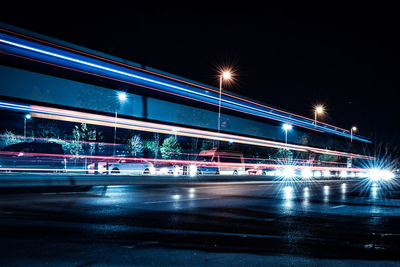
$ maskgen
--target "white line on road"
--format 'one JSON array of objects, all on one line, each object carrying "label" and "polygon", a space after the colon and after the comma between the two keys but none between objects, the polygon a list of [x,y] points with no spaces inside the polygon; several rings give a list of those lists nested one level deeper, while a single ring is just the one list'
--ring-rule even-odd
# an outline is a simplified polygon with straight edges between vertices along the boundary
[{"label": "white line on road", "polygon": [[144,204],[153,204],[162,203],[179,202],[188,201],[205,200],[215,199],[218,197],[214,197],[210,198],[193,198],[178,200],[166,200],[158,201],[144,202]]},{"label": "white line on road", "polygon": [[346,205],[339,205],[337,206],[331,207],[331,209],[335,209],[339,208],[346,207]]}]

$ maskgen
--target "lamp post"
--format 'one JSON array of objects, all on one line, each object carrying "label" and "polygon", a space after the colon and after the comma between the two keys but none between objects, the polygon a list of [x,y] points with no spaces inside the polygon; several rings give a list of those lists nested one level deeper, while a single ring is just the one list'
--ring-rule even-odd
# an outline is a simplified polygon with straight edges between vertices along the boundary
[{"label": "lamp post", "polygon": [[293,125],[287,124],[286,123],[282,125],[283,130],[284,128],[285,134],[285,142],[287,146],[287,134],[290,129],[291,131],[293,127],[291,126]]},{"label": "lamp post", "polygon": [[[114,139],[113,152],[113,156],[115,156],[116,137],[117,125],[117,109],[115,112],[114,133]],[[118,100],[121,102],[125,102],[127,100],[127,96],[125,92],[118,92]]]},{"label": "lamp post", "polygon": [[357,127],[353,126],[350,131],[351,135],[350,134],[351,140],[352,143],[353,136],[353,132],[357,131]]},{"label": "lamp post", "polygon": [[319,105],[315,107],[314,112],[314,124],[316,127],[317,119],[317,114],[323,114],[324,111],[324,107],[321,105]]},{"label": "lamp post", "polygon": [[31,119],[31,115],[30,114],[26,114],[24,117],[24,141],[26,138],[26,126],[27,120],[30,120]]},{"label": "lamp post", "polygon": [[223,80],[228,81],[232,79],[232,74],[231,72],[227,70],[228,71],[222,71],[221,75],[220,73],[219,86],[219,103],[218,120],[218,134],[220,131],[220,125],[221,107],[221,102],[222,86]]}]

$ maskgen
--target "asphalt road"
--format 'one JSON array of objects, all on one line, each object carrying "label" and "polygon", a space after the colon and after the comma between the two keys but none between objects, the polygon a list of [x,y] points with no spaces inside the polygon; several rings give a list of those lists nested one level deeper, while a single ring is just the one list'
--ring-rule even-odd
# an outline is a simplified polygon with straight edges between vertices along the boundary
[{"label": "asphalt road", "polygon": [[290,265],[301,266],[340,265],[363,266],[367,265],[400,266],[400,188],[393,184],[375,184],[364,182],[322,181],[305,184],[301,182],[282,181],[269,183],[201,183],[194,185],[133,185],[84,188],[80,187],[43,187],[15,189],[9,188],[0,190],[0,266],[106,266],[110,265],[161,266],[243,266]]}]

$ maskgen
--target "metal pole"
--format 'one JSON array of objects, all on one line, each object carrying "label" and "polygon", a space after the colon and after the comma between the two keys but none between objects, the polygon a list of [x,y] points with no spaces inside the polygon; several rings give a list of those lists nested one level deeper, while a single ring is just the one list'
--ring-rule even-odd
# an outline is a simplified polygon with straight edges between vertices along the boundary
[{"label": "metal pole", "polygon": [[353,129],[351,127],[351,143],[352,141],[352,133]]},{"label": "metal pole", "polygon": [[285,129],[285,140],[287,146],[287,129]]},{"label": "metal pole", "polygon": [[218,134],[220,131],[220,120],[221,106],[221,102],[222,86],[222,74],[220,77],[219,92],[219,105],[218,120]]},{"label": "metal pole", "polygon": [[26,117],[24,117],[24,142],[26,138]]},{"label": "metal pole", "polygon": [[315,117],[314,124],[316,127],[317,115],[317,111],[313,112],[315,113]]},{"label": "metal pole", "polygon": [[116,130],[117,126],[116,128],[117,120],[117,111],[115,112],[115,116],[114,131],[114,139],[113,152],[113,156],[115,156],[115,152],[116,138]]}]

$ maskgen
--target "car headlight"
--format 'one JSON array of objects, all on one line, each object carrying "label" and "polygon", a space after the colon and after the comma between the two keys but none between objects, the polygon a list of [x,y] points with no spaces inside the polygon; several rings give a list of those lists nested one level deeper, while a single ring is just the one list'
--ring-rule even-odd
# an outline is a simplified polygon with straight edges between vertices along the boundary
[{"label": "car headlight", "polygon": [[388,170],[374,169],[373,169],[369,171],[369,179],[372,181],[387,180],[385,181],[393,179],[395,177],[394,173]]}]

